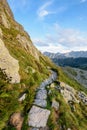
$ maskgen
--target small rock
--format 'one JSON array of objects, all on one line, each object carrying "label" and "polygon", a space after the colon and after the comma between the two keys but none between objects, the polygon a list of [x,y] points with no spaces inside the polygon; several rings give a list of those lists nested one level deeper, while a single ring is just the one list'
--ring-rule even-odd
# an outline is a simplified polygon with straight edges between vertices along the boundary
[{"label": "small rock", "polygon": [[54,99],[52,102],[52,107],[56,109],[56,112],[59,108],[59,102],[55,101]]},{"label": "small rock", "polygon": [[46,109],[42,109],[42,108],[36,106],[32,106],[32,107],[29,113],[29,117],[28,122],[29,126],[30,126],[38,128],[42,127],[46,127],[47,121],[50,114],[50,111]]},{"label": "small rock", "polygon": [[14,126],[17,130],[21,130],[21,129],[23,122],[23,116],[22,118],[21,113],[15,113],[11,116],[10,120],[10,124]]},{"label": "small rock", "polygon": [[25,93],[18,99],[21,103],[24,99],[25,101],[26,95],[26,93]]},{"label": "small rock", "polygon": [[55,86],[55,84],[53,83],[49,86],[52,88],[56,87]]},{"label": "small rock", "polygon": [[66,129],[69,130],[71,130],[71,128]]}]

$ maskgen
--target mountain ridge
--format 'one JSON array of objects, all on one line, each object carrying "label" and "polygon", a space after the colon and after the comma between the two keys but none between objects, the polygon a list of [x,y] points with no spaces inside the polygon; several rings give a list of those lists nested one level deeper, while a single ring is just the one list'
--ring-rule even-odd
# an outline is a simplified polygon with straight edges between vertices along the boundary
[{"label": "mountain ridge", "polygon": [[73,57],[74,58],[83,57],[87,57],[87,51],[70,51],[72,52],[60,53],[58,51],[58,53],[44,52],[43,54],[51,58],[69,58]]}]

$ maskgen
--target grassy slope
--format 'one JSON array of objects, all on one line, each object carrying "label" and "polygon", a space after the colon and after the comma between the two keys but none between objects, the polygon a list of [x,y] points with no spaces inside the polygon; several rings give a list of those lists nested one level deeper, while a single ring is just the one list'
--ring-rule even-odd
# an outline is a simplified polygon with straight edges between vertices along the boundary
[{"label": "grassy slope", "polygon": [[[7,17],[10,22],[11,26],[11,28],[9,29],[5,28],[4,26],[0,24],[0,28],[2,29],[3,33],[3,40],[11,55],[19,61],[20,68],[19,72],[21,77],[21,81],[20,84],[9,84],[6,80],[5,74],[3,77],[3,73],[0,73],[0,129],[1,129],[7,124],[5,124],[9,118],[10,115],[14,112],[20,111],[26,115],[27,112],[31,106],[32,103],[34,98],[35,92],[35,90],[41,82],[43,80],[49,76],[50,74],[47,68],[47,66],[53,67],[53,63],[45,57],[43,57],[41,53],[39,56],[40,58],[39,62],[35,57],[32,56],[30,52],[25,50],[20,44],[17,40],[16,38],[17,34],[19,34],[26,37],[30,42],[30,43],[32,47],[32,43],[30,37],[23,31],[25,30],[20,31],[16,30],[15,27],[15,22],[6,14]],[[23,93],[24,92],[28,93],[27,94],[26,100],[24,102],[20,103],[18,102],[18,98],[21,93]],[[34,70],[35,72],[32,71]],[[4,76],[4,80],[3,78]],[[9,129],[11,129],[10,127]]]},{"label": "grassy slope", "polygon": [[[28,53],[21,47],[16,39],[17,34],[25,35],[24,32],[22,32],[18,31],[13,28],[9,29],[11,30],[4,28],[1,24],[0,27],[2,28],[4,36],[3,38],[4,42],[10,53],[13,57],[19,60],[20,67],[21,83],[12,85],[7,82],[6,79],[5,74],[4,76],[2,72],[0,72],[0,129],[1,129],[5,126],[10,115],[14,112],[21,111],[25,116],[24,124],[23,126],[23,130],[26,129],[27,126],[26,126],[27,112],[30,108],[32,104],[34,98],[35,92],[35,90],[42,80],[48,77],[49,76],[49,72],[47,68],[49,65],[51,68],[55,68],[55,65],[46,57],[42,57],[44,56],[40,55],[40,61],[38,61],[29,53]],[[60,109],[59,113],[55,113],[54,109],[51,109],[51,116],[50,116],[48,124],[52,130],[58,130],[58,127],[61,125],[65,124],[66,128],[70,127],[71,128],[74,130],[83,130],[81,129],[87,130],[87,125],[86,127],[87,122],[86,119],[87,115],[84,113],[87,113],[87,109],[81,103],[80,105],[76,104],[78,111],[72,113],[70,108],[65,102],[63,98],[59,93],[54,90],[53,95],[48,98],[53,97],[55,97],[60,103]],[[83,87],[75,81],[70,79],[67,75],[65,75],[61,68],[56,68],[59,73],[59,80],[64,82],[70,85],[76,89],[85,91]],[[18,99],[19,95],[23,92],[27,92],[27,96],[24,102],[20,103],[19,104]],[[15,129],[11,127],[6,127],[5,130],[8,129]],[[36,72],[32,73],[32,69],[36,70],[34,71]],[[59,115],[60,118],[56,117],[56,114]],[[10,21],[12,25],[14,24],[13,21]],[[81,110],[85,109],[84,110],[84,111]],[[51,100],[53,99],[48,99]],[[83,122],[82,120],[83,118]],[[57,125],[56,123],[57,121]]]}]

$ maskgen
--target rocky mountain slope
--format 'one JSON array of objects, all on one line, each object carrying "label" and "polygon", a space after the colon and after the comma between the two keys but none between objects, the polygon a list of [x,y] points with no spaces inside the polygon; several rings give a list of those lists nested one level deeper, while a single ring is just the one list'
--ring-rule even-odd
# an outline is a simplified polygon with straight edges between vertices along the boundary
[{"label": "rocky mountain slope", "polygon": [[87,89],[86,89],[80,84],[75,80],[71,78],[64,72],[62,68],[58,67],[52,63],[49,59],[41,54],[34,46],[31,40],[29,35],[28,35],[20,24],[16,22],[12,13],[6,0],[0,0],[0,130],[83,130],[81,129],[87,130],[87,103]]}]

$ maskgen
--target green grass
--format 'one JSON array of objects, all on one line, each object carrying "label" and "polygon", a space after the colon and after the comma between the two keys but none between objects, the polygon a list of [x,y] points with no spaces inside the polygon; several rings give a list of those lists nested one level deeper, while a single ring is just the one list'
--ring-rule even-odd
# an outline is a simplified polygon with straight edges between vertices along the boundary
[{"label": "green grass", "polygon": [[[27,113],[30,108],[32,104],[34,99],[36,87],[37,88],[43,80],[49,77],[50,73],[47,67],[48,66],[54,68],[54,67],[53,63],[49,60],[47,60],[47,58],[42,56],[42,54],[41,53],[39,57],[40,59],[41,60],[37,60],[31,53],[29,49],[29,51],[27,51],[23,48],[22,44],[20,44],[16,38],[17,35],[19,34],[26,37],[29,41],[31,45],[32,44],[31,40],[25,32],[24,34],[24,31],[19,32],[21,31],[15,29],[15,27],[13,28],[8,29],[1,25],[0,26],[1,30],[2,28],[3,34],[3,40],[5,44],[5,45],[9,51],[9,52],[11,55],[12,56],[19,61],[19,67],[20,65],[19,73],[21,77],[21,81],[20,84],[9,84],[9,81],[8,83],[5,76],[0,70],[0,129],[10,129],[11,127],[6,125],[9,119],[11,114],[15,112],[19,112],[24,113],[27,115]],[[27,93],[27,96],[24,102],[20,103],[18,102],[18,98],[21,93],[22,93],[25,92]],[[26,126],[25,122],[23,126]],[[12,21],[11,22],[11,24],[14,24]],[[34,69],[34,73],[33,71]],[[13,127],[12,129],[14,129]]]},{"label": "green grass", "polygon": [[70,72],[68,73],[71,73],[75,78],[77,76],[77,72],[73,69],[69,67],[65,68],[68,69],[66,70]]},{"label": "green grass", "polygon": [[87,89],[85,88],[75,80],[71,78],[65,73],[61,67],[58,67],[59,79],[59,81],[61,81],[71,86],[77,90],[80,91],[85,91],[83,92],[87,93]]}]

